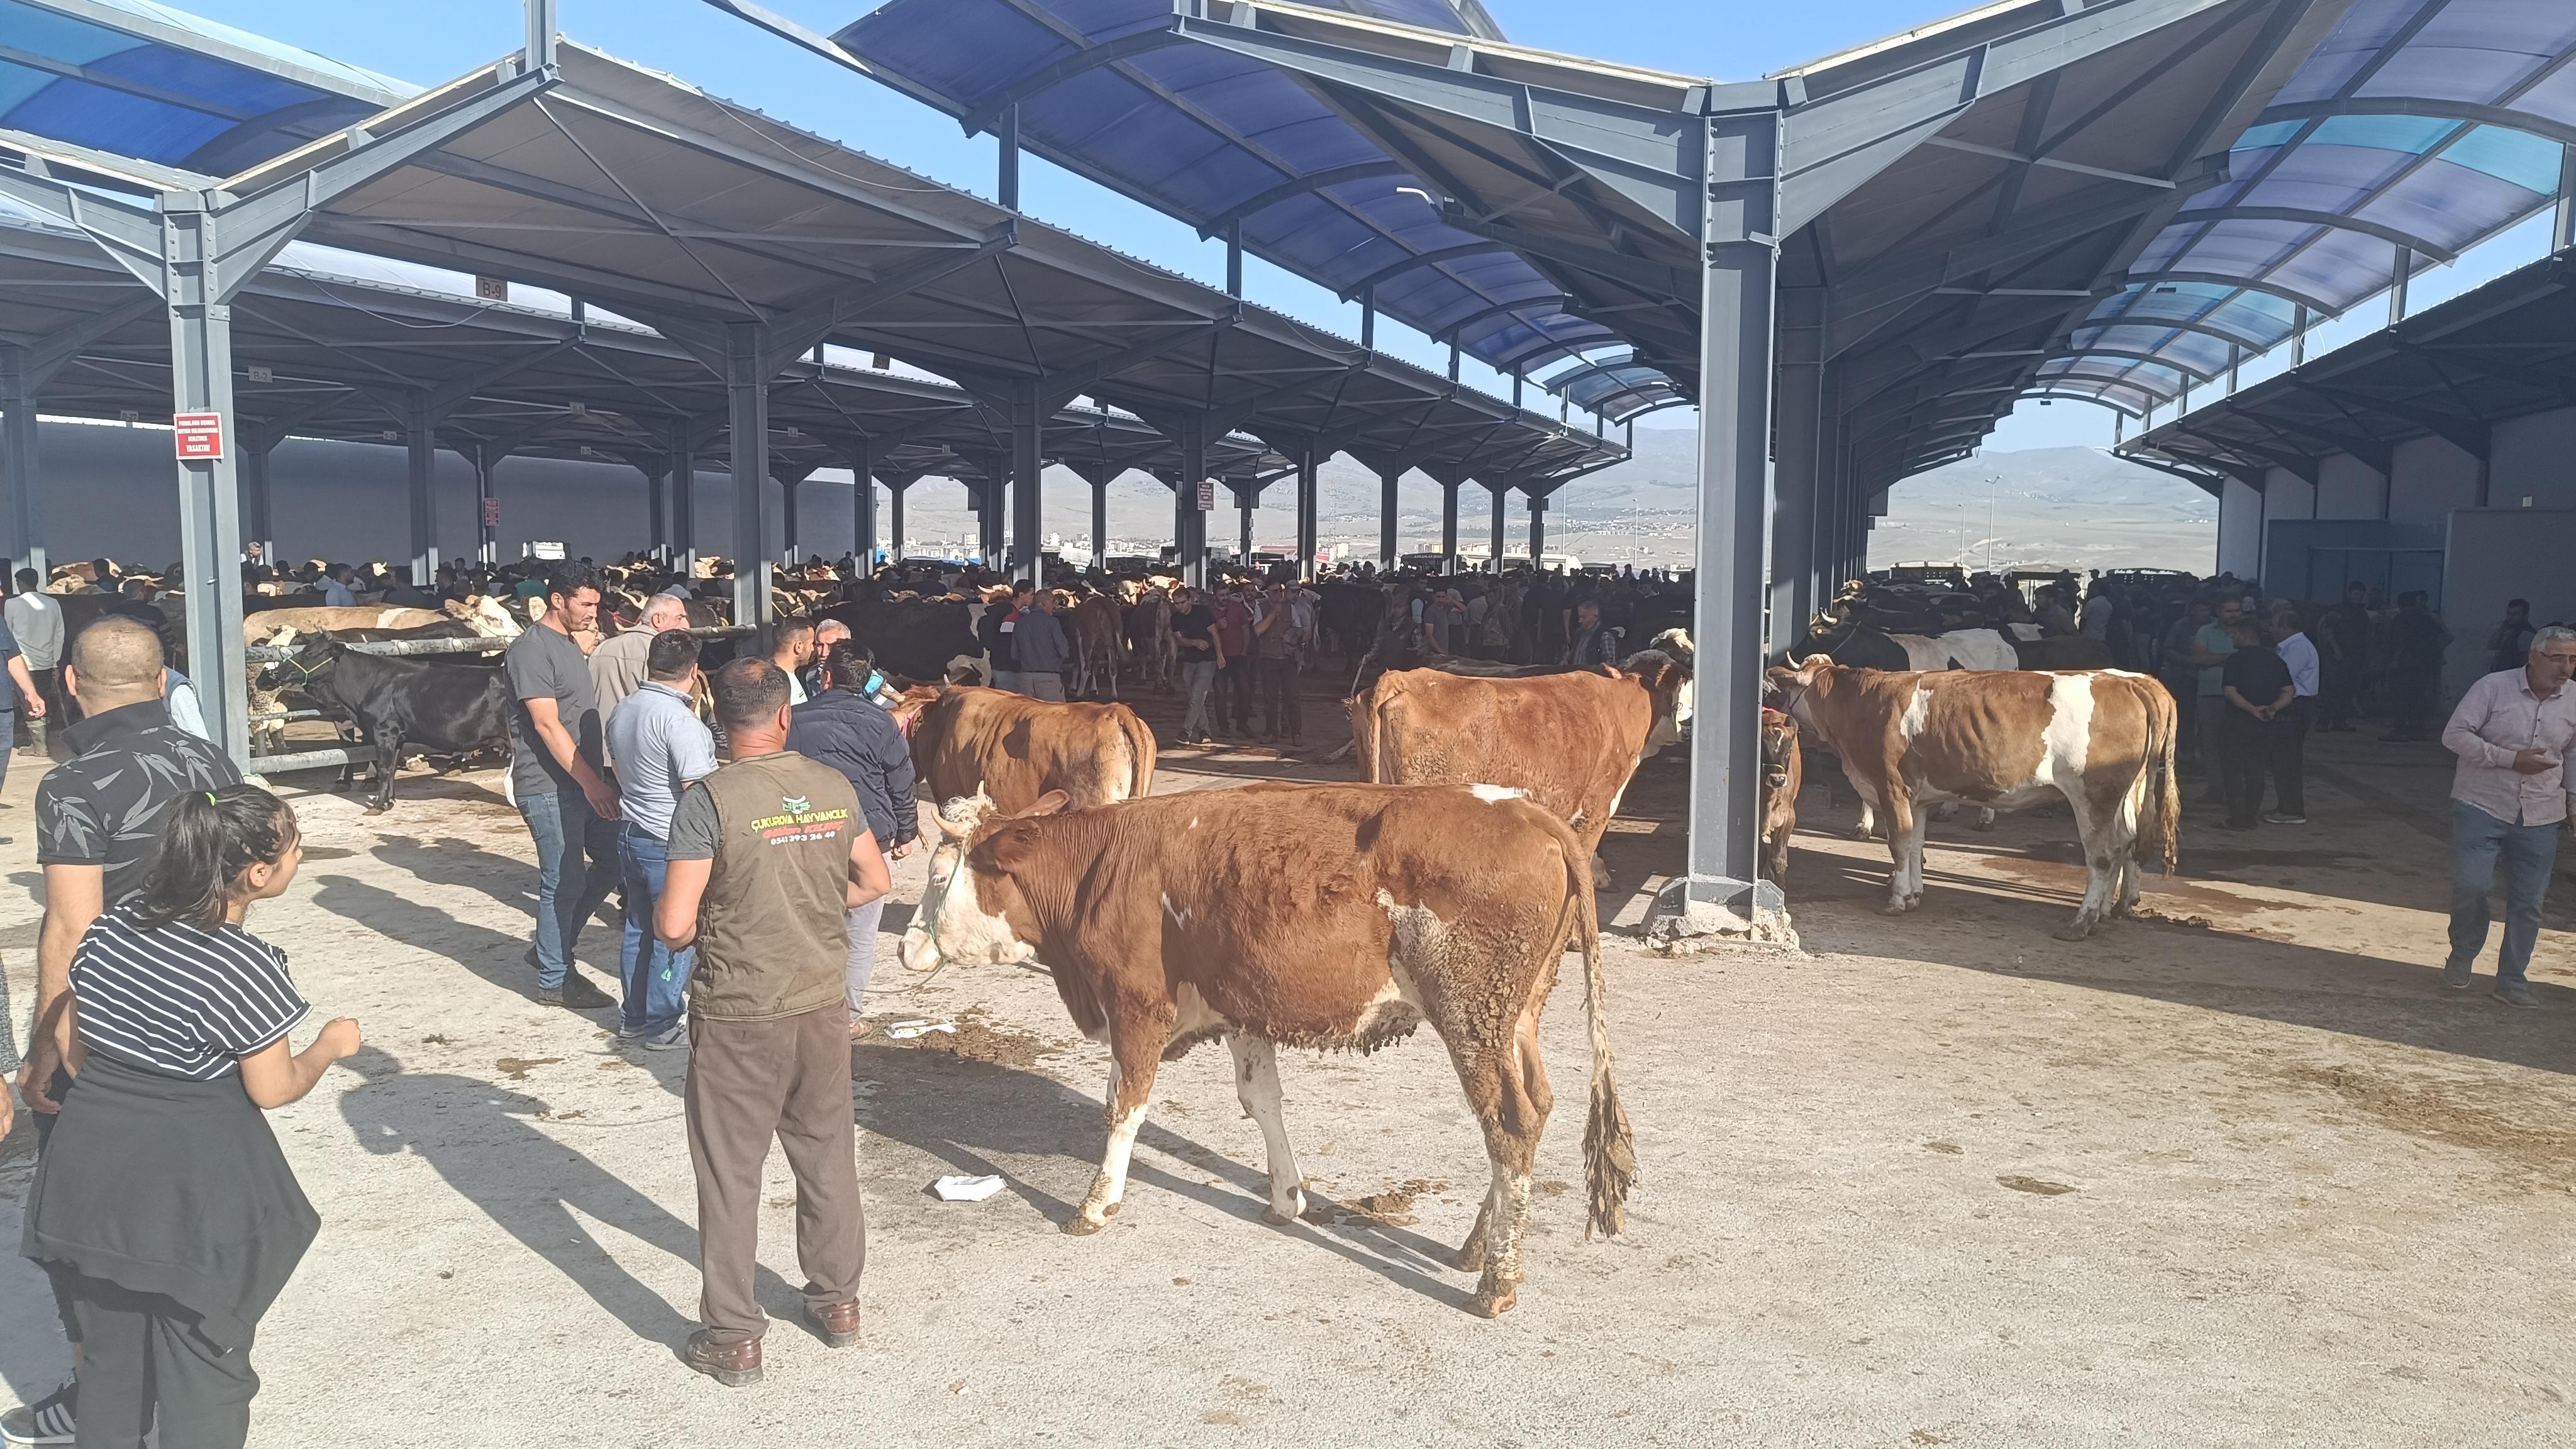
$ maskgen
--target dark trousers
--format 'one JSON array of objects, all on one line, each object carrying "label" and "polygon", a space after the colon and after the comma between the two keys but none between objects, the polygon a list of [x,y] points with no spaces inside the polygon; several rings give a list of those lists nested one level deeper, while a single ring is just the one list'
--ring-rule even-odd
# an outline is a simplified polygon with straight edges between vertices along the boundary
[{"label": "dark trousers", "polygon": [[700,1318],[713,1344],[728,1345],[761,1337],[768,1323],[754,1292],[763,1167],[773,1136],[783,1149],[796,1182],[796,1234],[806,1302],[816,1310],[856,1298],[865,1258],[865,1223],[855,1164],[855,1128],[850,1093],[849,1009],[837,997],[827,1007],[765,1022],[690,1018],[691,1054],[685,1092],[687,1132],[697,1185],[703,1283]]},{"label": "dark trousers", "polygon": [[1293,657],[1264,657],[1257,659],[1266,731],[1274,736],[1294,738],[1302,736],[1302,714],[1298,683],[1300,662]]},{"label": "dark trousers", "polygon": [[2231,707],[2218,732],[2219,775],[2230,826],[2247,829],[2257,824],[2272,740],[2272,725]]},{"label": "dark trousers", "polygon": [[1258,661],[1248,656],[1230,656],[1219,672],[1217,713],[1227,732],[1239,736],[1247,736],[1251,733],[1255,702]]},{"label": "dark trousers", "polygon": [[2402,739],[2429,739],[2436,680],[2434,670],[2419,666],[2391,667],[2388,676],[2388,688],[2392,718],[2391,734]]},{"label": "dark trousers", "polygon": [[[75,1310],[73,1286],[78,1277],[67,1269],[55,1266],[46,1266],[59,1321],[68,1342],[77,1347],[81,1341],[80,1323]],[[30,1109],[36,1137],[36,1153],[39,1163],[48,1147],[59,1114],[52,1112],[36,1112]],[[47,1090],[54,1101],[61,1102],[75,1079],[58,1069],[50,1080]],[[0,1090],[8,1090],[5,1084],[0,1084]]]},{"label": "dark trousers", "polygon": [[2317,701],[2317,727],[2324,730],[2341,730],[2349,727],[2354,716],[2360,671],[2351,660],[2328,657],[2320,660],[2320,683]]},{"label": "dark trousers", "polygon": [[2199,739],[2201,765],[2208,782],[2203,799],[2223,804],[2227,799],[2225,780],[2226,761],[2223,735],[2228,721],[2234,713],[2223,695],[2209,696],[2203,695],[2194,699],[2193,728]]},{"label": "dark trousers", "polygon": [[2201,758],[2199,744],[2200,733],[2196,712],[2197,691],[2195,678],[2188,670],[2177,674],[2170,672],[2159,678],[2175,702],[2180,728],[2178,733],[2177,768],[2187,776],[2197,776],[2206,767]]},{"label": "dark trousers", "polygon": [[2291,705],[2273,720],[2269,760],[2273,786],[2279,812],[2285,815],[2304,817],[2304,742],[2311,728],[2315,702],[2314,697],[2295,697]]},{"label": "dark trousers", "polygon": [[247,1441],[250,1403],[260,1384],[249,1362],[250,1345],[221,1350],[197,1333],[196,1316],[167,1297],[134,1292],[102,1279],[67,1273],[81,1327],[77,1445],[90,1449],[132,1449],[157,1420],[160,1449],[239,1449]]}]

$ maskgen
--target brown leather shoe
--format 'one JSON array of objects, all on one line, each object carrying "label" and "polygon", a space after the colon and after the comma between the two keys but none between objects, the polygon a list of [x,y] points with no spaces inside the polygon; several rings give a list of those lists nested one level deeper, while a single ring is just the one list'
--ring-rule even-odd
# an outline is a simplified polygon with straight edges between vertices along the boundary
[{"label": "brown leather shoe", "polygon": [[833,1349],[855,1345],[860,1339],[861,1312],[858,1300],[852,1299],[817,1309],[808,1304],[804,1312],[805,1320]]},{"label": "brown leather shoe", "polygon": [[738,1388],[759,1382],[763,1376],[760,1341],[756,1338],[729,1345],[717,1345],[711,1342],[707,1331],[701,1330],[691,1335],[684,1351],[684,1363],[693,1370],[708,1375],[725,1387]]}]

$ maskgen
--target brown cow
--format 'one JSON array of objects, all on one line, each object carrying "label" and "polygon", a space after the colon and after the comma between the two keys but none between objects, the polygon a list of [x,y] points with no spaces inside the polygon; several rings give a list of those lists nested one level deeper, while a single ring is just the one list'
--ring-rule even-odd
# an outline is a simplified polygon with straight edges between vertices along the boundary
[{"label": "brown cow", "polygon": [[[1356,758],[1365,779],[1378,783],[1488,785],[1522,790],[1569,822],[1588,851],[1595,852],[1637,765],[1677,739],[1691,712],[1690,672],[1671,649],[1651,649],[1630,657],[1620,669],[1558,673],[1524,678],[1466,676],[1435,669],[1394,670],[1384,674],[1350,704]],[[1595,888],[1607,887],[1609,876],[1595,853],[1591,866]]]},{"label": "brown cow", "polygon": [[1098,1176],[1064,1231],[1088,1235],[1118,1209],[1158,1065],[1220,1036],[1233,1052],[1239,1100],[1264,1131],[1273,1224],[1293,1222],[1304,1210],[1303,1184],[1284,1128],[1275,1046],[1374,1051],[1428,1021],[1447,1049],[1484,1136],[1493,1177],[1456,1266],[1483,1273],[1473,1307],[1491,1317],[1515,1302],[1535,1151],[1553,1102],[1538,1044],[1539,1019],[1565,950],[1582,950],[1591,1048],[1591,1100],[1585,1140],[1591,1227],[1619,1232],[1634,1164],[1629,1128],[1612,1080],[1595,905],[1580,843],[1563,823],[1531,801],[1450,787],[1258,785],[1069,811],[1058,793],[1011,817],[980,799],[951,801],[940,811],[949,840],[933,854],[930,882],[904,945],[908,967],[1043,960],[1079,1030],[1111,1047],[1107,1146]]},{"label": "brown cow", "polygon": [[266,610],[245,616],[243,627],[245,645],[262,644],[279,631],[289,629],[307,635],[345,629],[413,629],[445,622],[451,617],[444,610],[364,605],[344,607],[322,606]]},{"label": "brown cow", "polygon": [[1761,711],[1762,780],[1760,798],[1761,875],[1776,885],[1784,885],[1791,839],[1795,829],[1797,800],[1803,784],[1803,766],[1796,721],[1779,711],[1767,708]]},{"label": "brown cow", "polygon": [[1094,593],[1071,605],[1069,633],[1075,659],[1072,691],[1076,696],[1116,700],[1121,644],[1121,612],[1117,603],[1106,595]]},{"label": "brown cow", "polygon": [[1839,758],[1845,777],[1882,818],[1893,864],[1887,915],[1919,906],[1923,890],[1924,803],[1955,800],[2015,810],[2061,794],[2070,805],[2083,845],[2089,883],[2078,915],[2057,936],[2080,940],[2104,917],[2130,914],[2139,896],[2138,851],[2159,856],[2168,875],[2177,863],[2181,795],[2175,773],[2176,714],[2172,699],[2154,679],[2121,671],[1916,673],[1847,668],[1815,655],[1793,668],[1773,668],[1769,679],[1785,710]]},{"label": "brown cow", "polygon": [[1007,810],[1026,809],[1050,790],[1065,790],[1078,805],[1089,806],[1148,795],[1158,755],[1151,730],[1122,704],[1048,702],[981,687],[949,687],[920,714],[912,733],[912,752],[922,797],[936,800],[986,794]]}]

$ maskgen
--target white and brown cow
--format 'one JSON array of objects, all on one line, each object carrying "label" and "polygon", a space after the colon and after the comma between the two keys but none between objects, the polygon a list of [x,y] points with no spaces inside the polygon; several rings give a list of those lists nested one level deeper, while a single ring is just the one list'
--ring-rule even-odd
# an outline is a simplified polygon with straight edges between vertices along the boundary
[{"label": "white and brown cow", "polygon": [[1853,788],[1882,818],[1893,866],[1886,913],[1910,911],[1922,900],[1925,804],[1957,800],[2011,811],[2060,795],[2069,803],[2082,841],[2088,878],[2083,904],[2060,938],[2081,940],[2099,920],[2134,910],[2139,890],[2137,854],[2142,847],[2171,873],[2178,857],[2180,794],[2175,772],[2176,714],[2170,695],[2147,676],[2117,671],[1916,673],[1849,668],[1814,656],[1794,667],[1770,670],[1770,681],[1784,709],[1837,756]]},{"label": "white and brown cow", "polygon": [[1390,670],[1350,703],[1356,761],[1367,781],[1393,784],[1486,784],[1520,789],[1568,822],[1591,855],[1594,887],[1610,883],[1596,852],[1637,765],[1677,740],[1691,716],[1691,680],[1686,642],[1640,652],[1616,668],[1507,678],[1462,675],[1439,669]]},{"label": "white and brown cow", "polygon": [[1065,791],[1077,805],[1088,806],[1149,795],[1158,754],[1152,731],[1126,705],[1114,703],[1057,703],[981,687],[951,686],[920,710],[911,731],[911,749],[922,798],[937,800],[984,794],[1007,812],[1027,808],[1052,789]]},{"label": "white and brown cow", "polygon": [[1591,1227],[1618,1233],[1635,1159],[1612,1078],[1595,907],[1581,844],[1554,814],[1506,789],[1354,785],[1259,785],[1072,810],[1058,793],[1013,816],[980,799],[951,801],[938,812],[947,841],[933,853],[930,882],[903,947],[907,966],[1038,961],[1050,972],[1078,1029],[1111,1048],[1107,1143],[1099,1173],[1065,1232],[1094,1233],[1119,1206],[1159,1064],[1219,1036],[1232,1050],[1240,1104],[1261,1126],[1268,1154],[1269,1222],[1287,1224],[1304,1212],[1303,1182],[1284,1128],[1275,1046],[1376,1050],[1428,1022],[1446,1047],[1486,1141],[1492,1185],[1455,1265],[1483,1273],[1473,1307],[1491,1317],[1515,1302],[1534,1157],[1553,1099],[1537,1044],[1540,1016],[1566,949],[1583,952],[1591,1050],[1591,1094],[1585,1143]]}]

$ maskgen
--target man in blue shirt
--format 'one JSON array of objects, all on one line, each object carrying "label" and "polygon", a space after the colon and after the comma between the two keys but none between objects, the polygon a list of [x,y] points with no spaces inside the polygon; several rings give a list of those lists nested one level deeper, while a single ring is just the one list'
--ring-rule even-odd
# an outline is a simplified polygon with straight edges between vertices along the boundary
[{"label": "man in blue shirt", "polygon": [[646,680],[611,711],[605,730],[610,756],[615,762],[619,791],[618,860],[624,888],[625,917],[621,956],[622,997],[619,1034],[652,1050],[676,1049],[687,1044],[682,995],[694,963],[694,947],[674,952],[654,937],[654,909],[667,877],[666,840],[680,791],[718,768],[712,733],[696,716],[693,701],[701,645],[684,627],[657,633],[646,652]]}]

